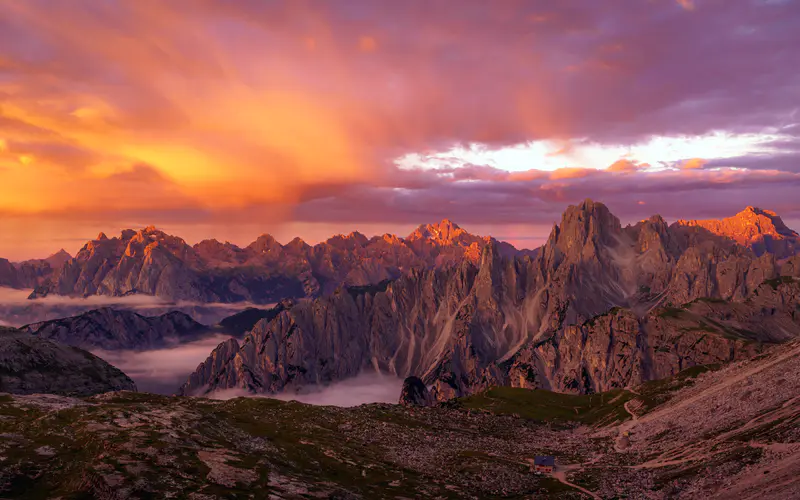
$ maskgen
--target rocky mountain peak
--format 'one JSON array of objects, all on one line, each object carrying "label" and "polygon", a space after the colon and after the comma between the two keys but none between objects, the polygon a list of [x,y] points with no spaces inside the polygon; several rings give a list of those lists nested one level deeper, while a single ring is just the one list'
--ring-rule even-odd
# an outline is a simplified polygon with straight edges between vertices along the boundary
[{"label": "rocky mountain peak", "polygon": [[336,248],[345,249],[351,249],[355,247],[362,247],[369,243],[369,239],[364,235],[359,232],[355,231],[345,235],[340,234],[329,238],[326,242],[327,244]]},{"label": "rocky mountain peak", "polygon": [[768,252],[774,253],[779,258],[785,257],[795,254],[800,248],[800,235],[785,225],[781,218],[774,211],[761,209],[753,206],[748,206],[742,211],[731,217],[720,219],[694,220],[680,220],[675,223],[680,226],[697,227],[704,229],[715,235],[725,237],[751,249],[758,255]]},{"label": "rocky mountain peak", "polygon": [[259,254],[269,253],[271,251],[276,251],[282,248],[279,242],[271,235],[266,233],[261,235],[252,243],[245,248],[250,251]]},{"label": "rocky mountain peak", "polygon": [[96,241],[100,241],[107,240],[108,238],[104,232],[100,232],[96,238],[95,239]]},{"label": "rocky mountain peak", "polygon": [[50,265],[55,268],[63,266],[63,264],[72,258],[72,257],[67,251],[62,248],[57,252],[44,259]]},{"label": "rocky mountain peak", "polygon": [[388,244],[393,246],[400,245],[402,244],[402,240],[397,236],[393,234],[387,233],[386,233],[381,236],[377,238]]},{"label": "rocky mountain peak", "polygon": [[597,246],[598,244],[611,245],[615,244],[615,237],[621,233],[621,227],[619,219],[611,213],[605,205],[587,198],[579,205],[571,205],[563,212],[561,223],[554,227],[545,246],[550,248],[550,255],[556,247],[559,252],[572,257],[573,260],[581,254],[585,253],[584,249]]},{"label": "rocky mountain peak", "polygon": [[290,241],[285,247],[291,250],[296,251],[303,251],[309,248],[309,246],[301,237],[296,237]]},{"label": "rocky mountain peak", "polygon": [[479,238],[471,235],[455,223],[448,219],[443,219],[440,223],[426,224],[421,225],[406,238],[411,241],[424,239],[432,241],[440,245],[451,245],[465,239],[470,241],[465,241],[466,245],[470,243],[474,240],[478,240]]}]

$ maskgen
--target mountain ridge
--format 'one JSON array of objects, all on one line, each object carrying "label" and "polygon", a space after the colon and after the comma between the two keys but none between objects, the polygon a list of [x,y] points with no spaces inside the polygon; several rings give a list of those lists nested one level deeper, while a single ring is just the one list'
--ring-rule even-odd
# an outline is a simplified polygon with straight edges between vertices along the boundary
[{"label": "mountain ridge", "polygon": [[[668,225],[659,217],[626,227],[602,204],[588,200],[567,209],[536,257],[505,258],[495,244],[484,246],[479,264],[466,260],[443,267],[413,271],[383,287],[369,287],[298,303],[269,322],[260,320],[240,345],[226,344],[222,351],[215,351],[179,391],[184,394],[233,388],[254,392],[281,392],[309,384],[326,384],[374,368],[403,378],[416,375],[431,387],[438,400],[466,395],[491,385],[515,385],[567,392],[592,392],[622,387],[673,374],[691,365],[730,361],[751,355],[763,345],[788,340],[800,334],[796,309],[800,303],[800,283],[794,277],[779,278],[785,270],[800,278],[796,258],[780,265],[771,253],[760,255],[703,229]],[[709,319],[695,311],[703,300],[719,301]]]},{"label": "mountain ridge", "polygon": [[[209,238],[191,246],[179,237],[166,234],[152,225],[139,230],[123,229],[118,237],[110,238],[102,233],[88,243],[72,258],[63,249],[47,258],[15,263],[0,259],[0,285],[15,288],[34,288],[31,298],[53,295],[77,296],[102,295],[121,296],[135,293],[153,295],[170,300],[270,303],[286,298],[311,297],[330,293],[340,286],[364,285],[398,277],[412,267],[441,266],[465,258],[477,263],[484,245],[494,241],[502,255],[535,256],[542,248],[521,250],[492,238],[472,235],[447,218],[440,222],[420,225],[406,237],[386,234],[368,238],[357,231],[333,236],[313,246],[296,237],[284,246],[266,232],[244,247]],[[627,233],[646,223],[664,226],[684,240],[716,236],[724,245],[736,244],[754,251],[758,256],[770,253],[780,260],[793,258],[800,250],[800,241],[796,232],[788,228],[774,211],[748,207],[734,216],[718,220],[679,220],[669,225],[658,215],[620,229]]]},{"label": "mountain ridge", "polygon": [[148,350],[162,348],[196,339],[209,332],[209,328],[195,321],[187,314],[175,311],[153,317],[147,317],[131,311],[113,309],[109,307],[103,307],[70,317],[24,325],[18,329],[39,338],[51,340],[66,345],[87,349],[120,350]]},{"label": "mountain ridge", "polygon": [[[398,277],[409,269],[444,265],[464,258],[478,260],[483,245],[496,240],[471,234],[446,219],[442,223],[423,225],[405,238],[387,234],[369,238],[358,232],[333,236],[313,247],[296,238],[283,246],[270,235],[263,234],[245,248],[215,240],[204,240],[192,246],[180,238],[163,232],[152,226],[137,231],[124,229],[119,236],[110,238],[102,233],[90,241],[47,282],[35,288],[30,298],[38,298],[53,294],[73,296],[105,295],[118,296],[134,293],[153,295],[170,300],[191,300],[201,302],[230,302],[249,301],[263,304],[287,298],[298,298],[329,293],[342,286],[358,286]],[[502,242],[503,251],[510,255],[520,253],[511,245]]]}]

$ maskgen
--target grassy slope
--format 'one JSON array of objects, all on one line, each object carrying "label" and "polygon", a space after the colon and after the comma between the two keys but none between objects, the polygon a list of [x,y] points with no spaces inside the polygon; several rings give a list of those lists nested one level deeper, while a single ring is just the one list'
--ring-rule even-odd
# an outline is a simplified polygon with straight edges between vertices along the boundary
[{"label": "grassy slope", "polygon": [[624,420],[629,417],[624,408],[624,403],[636,396],[630,392],[623,390],[613,390],[608,392],[589,395],[571,395],[542,390],[532,390],[509,387],[496,387],[485,392],[461,399],[457,404],[468,409],[488,411],[495,414],[514,415],[535,421],[559,423],[574,422],[586,424],[606,424]]}]

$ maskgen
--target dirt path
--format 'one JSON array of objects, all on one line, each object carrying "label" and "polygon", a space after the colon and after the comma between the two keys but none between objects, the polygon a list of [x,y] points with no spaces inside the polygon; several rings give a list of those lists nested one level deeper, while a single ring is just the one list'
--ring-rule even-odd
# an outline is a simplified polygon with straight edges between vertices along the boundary
[{"label": "dirt path", "polygon": [[558,466],[556,471],[552,475],[552,477],[566,485],[582,492],[596,500],[602,500],[599,496],[588,490],[568,481],[566,477],[566,473],[573,470],[579,470],[583,467],[579,464],[572,464],[570,465],[564,465]]},{"label": "dirt path", "polygon": [[[567,480],[566,475],[567,472],[584,469],[582,464],[568,464],[566,465],[558,465],[556,471],[551,476],[563,484],[578,490],[596,500],[601,500],[601,498],[592,492],[586,489],[572,483]],[[533,471],[534,459],[530,458],[526,458],[527,463],[522,463],[530,466]]]},{"label": "dirt path", "polygon": [[629,404],[634,400],[629,400],[624,403],[623,407],[627,413],[631,416],[633,421],[637,421],[638,419],[638,415],[633,411],[629,408]]}]

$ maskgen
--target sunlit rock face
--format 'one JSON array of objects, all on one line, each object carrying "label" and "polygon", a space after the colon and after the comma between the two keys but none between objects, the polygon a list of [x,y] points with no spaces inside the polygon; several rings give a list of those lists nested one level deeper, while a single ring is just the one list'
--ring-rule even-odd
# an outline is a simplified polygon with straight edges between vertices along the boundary
[{"label": "sunlit rock face", "polygon": [[677,224],[689,227],[699,227],[707,230],[716,235],[724,236],[733,240],[739,244],[750,248],[757,256],[769,252],[779,259],[795,255],[800,249],[800,235],[786,226],[781,219],[775,212],[749,206],[744,210],[732,217],[719,220],[700,220],[678,221]]},{"label": "sunlit rock face", "polygon": [[378,285],[351,288],[311,301],[301,301],[269,321],[260,321],[236,350],[226,345],[181,388],[183,393],[231,388],[270,393],[310,384],[325,384],[375,369],[402,377],[418,376],[438,400],[465,395],[493,385],[540,387],[566,392],[594,392],[668,376],[690,366],[739,359],[760,350],[761,343],[780,342],[800,334],[797,312],[799,283],[791,279],[778,279],[779,267],[772,253],[760,256],[731,240],[697,227],[667,226],[659,216],[624,228],[603,204],[588,201],[569,207],[536,257],[506,257],[495,244],[484,246],[478,263],[465,259],[452,265],[410,272],[398,279]]},{"label": "sunlit rock face", "polygon": [[[31,287],[36,286],[31,298],[53,295],[77,296],[147,294],[170,300],[185,300],[201,302],[240,302],[268,303],[286,299],[328,294],[343,286],[361,286],[397,278],[412,269],[425,269],[453,264],[464,260],[478,262],[483,247],[495,241],[490,238],[472,235],[446,219],[439,224],[421,226],[406,238],[388,235],[369,238],[357,232],[335,236],[315,246],[309,246],[298,238],[283,246],[270,235],[263,235],[245,248],[208,239],[191,247],[181,239],[150,227],[138,231],[124,230],[119,237],[109,238],[103,233],[84,246],[74,259],[69,259],[41,283],[26,281]],[[0,278],[16,288],[23,285],[16,274],[7,272],[0,261]],[[503,243],[497,247],[507,256],[519,253],[510,245]]]}]

